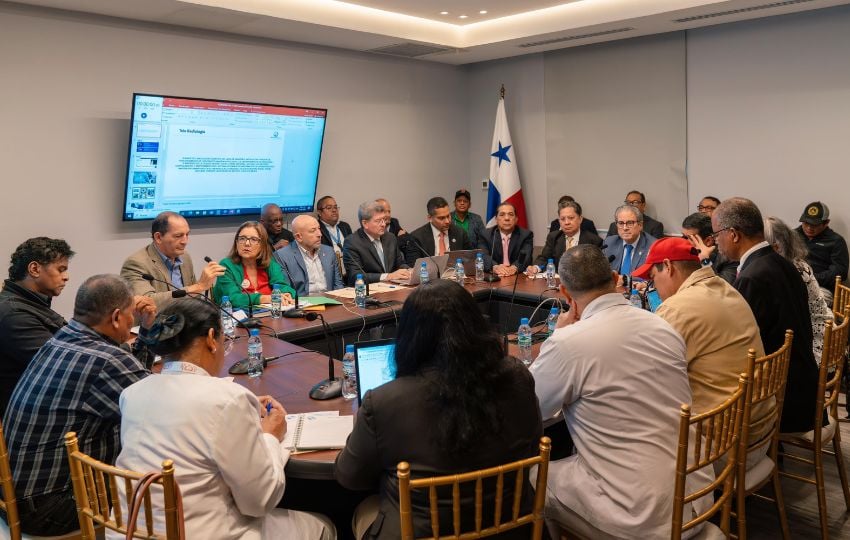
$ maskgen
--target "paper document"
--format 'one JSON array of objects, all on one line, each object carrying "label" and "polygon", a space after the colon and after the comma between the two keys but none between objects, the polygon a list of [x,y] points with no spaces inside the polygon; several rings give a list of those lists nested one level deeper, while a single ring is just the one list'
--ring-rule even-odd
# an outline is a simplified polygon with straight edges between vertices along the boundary
[{"label": "paper document", "polygon": [[353,416],[339,416],[339,411],[320,411],[322,412],[295,414],[287,415],[287,432],[282,444],[287,448],[293,451],[304,451],[334,449],[340,449],[344,447],[348,436],[353,428]]}]

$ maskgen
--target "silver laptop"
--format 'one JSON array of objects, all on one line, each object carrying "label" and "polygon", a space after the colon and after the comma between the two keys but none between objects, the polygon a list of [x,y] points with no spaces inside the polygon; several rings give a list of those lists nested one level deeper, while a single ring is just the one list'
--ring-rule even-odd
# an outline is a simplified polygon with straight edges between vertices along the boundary
[{"label": "silver laptop", "polygon": [[436,280],[438,275],[444,272],[448,259],[448,255],[439,256],[418,258],[410,269],[410,277],[407,279],[393,280],[394,283],[405,285],[418,285],[420,282],[420,272],[421,266],[424,262],[428,270],[429,280]]},{"label": "silver laptop", "polygon": [[355,355],[355,368],[357,380],[358,405],[362,404],[362,399],[366,392],[394,379],[395,375],[395,339],[382,339],[380,340],[366,341],[354,343]]},{"label": "silver laptop", "polygon": [[450,251],[447,255],[447,260],[445,268],[446,273],[453,275],[457,259],[461,259],[464,269],[465,275],[475,277],[475,261],[478,253],[484,253],[484,249],[480,249]]}]

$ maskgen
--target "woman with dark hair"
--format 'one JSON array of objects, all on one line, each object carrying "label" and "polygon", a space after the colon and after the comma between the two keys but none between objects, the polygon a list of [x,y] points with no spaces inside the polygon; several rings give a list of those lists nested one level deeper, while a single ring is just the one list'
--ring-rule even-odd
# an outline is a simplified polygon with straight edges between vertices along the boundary
[{"label": "woman with dark hair", "polygon": [[[520,362],[504,354],[499,336],[486,322],[470,294],[455,282],[436,280],[420,286],[408,297],[401,312],[395,356],[396,376],[394,380],[365,393],[352,434],[336,460],[335,474],[339,483],[350,490],[380,489],[379,500],[371,499],[363,503],[356,514],[355,534],[360,538],[397,538],[400,533],[396,468],[400,461],[410,462],[412,478],[451,474],[488,467],[536,455],[542,425],[532,377]],[[430,536],[428,497],[413,493],[413,518],[416,536]],[[441,521],[446,527],[442,534],[451,534],[451,503],[441,500]],[[528,530],[516,529],[518,537],[528,538]],[[492,510],[493,503],[485,501],[483,508]],[[471,515],[463,519],[467,529],[470,525]]]},{"label": "woman with dark hair", "polygon": [[220,303],[222,296],[228,296],[234,308],[243,308],[249,305],[270,304],[272,288],[276,284],[281,285],[284,305],[292,304],[295,291],[289,286],[289,282],[277,261],[274,258],[272,249],[268,242],[268,235],[264,226],[253,220],[242,224],[237,231],[228,257],[221,260],[220,264],[225,267],[225,274],[217,278],[213,291],[213,298]]},{"label": "woman with dark hair", "polygon": [[[177,483],[182,491],[186,538],[246,539],[285,538],[323,539],[336,538],[332,524],[312,514],[276,509],[285,489],[284,469],[290,453],[281,444],[286,430],[285,409],[270,396],[258,397],[240,385],[217,377],[224,360],[224,346],[219,311],[207,302],[192,298],[183,298],[170,303],[157,317],[144,340],[165,361],[161,374],[149,377],[125,389],[120,396],[122,449],[116,461],[118,467],[138,471],[158,470],[164,459],[174,459]],[[154,511],[156,530],[165,531],[162,507]],[[162,498],[152,497],[153,505],[162,505]],[[119,538],[108,530],[106,538]],[[121,490],[121,506],[127,507]]]}]

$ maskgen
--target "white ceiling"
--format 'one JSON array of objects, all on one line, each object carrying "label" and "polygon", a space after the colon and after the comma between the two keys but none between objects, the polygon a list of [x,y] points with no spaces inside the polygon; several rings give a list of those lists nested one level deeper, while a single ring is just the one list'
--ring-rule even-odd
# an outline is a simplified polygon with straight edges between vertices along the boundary
[{"label": "white ceiling", "polygon": [[[432,61],[458,65],[594,43],[849,4],[850,0],[576,0],[568,1],[542,0],[353,0],[346,2],[335,0],[15,0],[15,3],[225,32],[243,35],[365,51],[402,45],[395,53]],[[467,19],[458,19],[461,14],[469,15]]]}]

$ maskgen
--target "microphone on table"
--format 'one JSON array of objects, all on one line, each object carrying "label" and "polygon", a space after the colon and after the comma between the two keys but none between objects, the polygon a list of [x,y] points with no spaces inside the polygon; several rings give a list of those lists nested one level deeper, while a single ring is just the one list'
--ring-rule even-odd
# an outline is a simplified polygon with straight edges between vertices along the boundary
[{"label": "microphone on table", "polygon": [[[249,358],[244,358],[234,363],[228,370],[228,374],[235,375],[248,374]],[[313,321],[320,317],[319,313],[311,312],[307,312],[303,317],[308,321]],[[280,355],[273,357],[263,357],[263,367],[265,368],[270,361],[276,360],[287,355]]]},{"label": "microphone on table", "polygon": [[434,265],[436,269],[437,275],[437,279],[441,279],[441,275],[440,268],[436,261],[434,260],[433,255],[429,254],[424,248],[415,236],[410,235],[410,240],[417,249],[428,258]]},{"label": "microphone on table", "polygon": [[[316,400],[326,400],[338,397],[342,394],[342,379],[335,377],[334,370],[333,359],[331,352],[329,333],[329,328],[323,316],[314,312],[307,312],[308,320],[313,320],[318,317],[321,321],[324,335],[328,352],[328,378],[318,383],[312,387],[309,393],[310,398]],[[312,315],[313,319],[308,318]]]},{"label": "microphone on table", "polygon": [[[299,307],[299,301],[298,288],[292,279],[291,275],[286,264],[279,257],[277,251],[273,251],[272,255],[283,271],[289,283],[294,290],[294,307],[288,310],[283,312],[283,317],[288,318],[305,318],[305,311]],[[308,293],[309,291],[309,281],[308,283]]]}]

